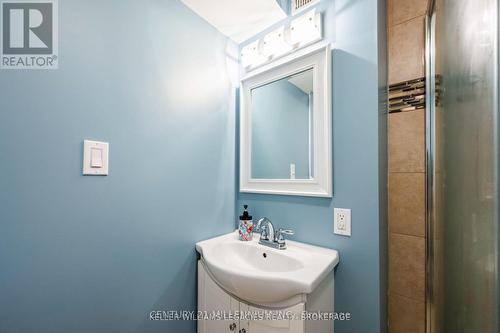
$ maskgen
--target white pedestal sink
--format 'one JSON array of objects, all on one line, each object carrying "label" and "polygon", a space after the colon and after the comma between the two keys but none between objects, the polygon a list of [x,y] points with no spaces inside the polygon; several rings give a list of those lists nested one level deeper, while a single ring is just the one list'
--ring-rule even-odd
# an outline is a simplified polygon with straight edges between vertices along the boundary
[{"label": "white pedestal sink", "polygon": [[[255,235],[254,240],[247,242],[239,241],[237,232],[224,235],[197,243],[196,248],[200,255],[198,279],[199,279],[199,311],[233,310],[246,308],[261,309],[278,309],[300,313],[304,311],[318,311],[333,312],[333,270],[339,260],[338,251],[287,240],[287,250],[278,250],[258,244],[259,235]],[[277,330],[276,332],[319,332],[324,329],[333,330],[333,322],[304,322],[290,321],[288,330]],[[263,322],[240,321],[228,323],[230,328],[243,327],[245,332],[262,331]],[[224,332],[224,324],[199,322],[199,332]],[[265,332],[275,332],[272,328],[277,324],[273,322],[266,326]]]},{"label": "white pedestal sink", "polygon": [[301,295],[311,293],[318,285],[333,269],[339,261],[338,251],[288,240],[286,250],[278,250],[258,244],[259,235],[255,235],[254,240],[247,242],[238,241],[237,231],[222,236],[199,242],[196,247],[208,271],[222,288],[241,299],[255,304],[266,305],[285,302],[291,298]]}]

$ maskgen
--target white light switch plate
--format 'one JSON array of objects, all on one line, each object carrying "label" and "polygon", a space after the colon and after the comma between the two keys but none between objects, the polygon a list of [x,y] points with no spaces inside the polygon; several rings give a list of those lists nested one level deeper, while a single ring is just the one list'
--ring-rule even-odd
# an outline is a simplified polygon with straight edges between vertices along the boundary
[{"label": "white light switch plate", "polygon": [[94,141],[88,140],[84,140],[84,146],[83,153],[84,151],[83,164],[83,175],[108,175],[109,163],[109,143],[105,142]]},{"label": "white light switch plate", "polygon": [[338,208],[334,208],[334,233],[337,234],[347,236],[351,236],[351,209]]}]

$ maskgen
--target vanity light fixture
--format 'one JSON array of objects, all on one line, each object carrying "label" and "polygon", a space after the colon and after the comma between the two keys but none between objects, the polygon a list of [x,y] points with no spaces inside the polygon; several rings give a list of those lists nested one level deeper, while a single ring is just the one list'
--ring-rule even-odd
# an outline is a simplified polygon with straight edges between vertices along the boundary
[{"label": "vanity light fixture", "polygon": [[287,42],[289,38],[284,34],[288,34],[289,31],[285,29],[285,25],[281,27],[266,35],[262,40],[261,47],[261,51],[266,57],[275,58],[279,57],[287,53],[293,49],[289,42]]},{"label": "vanity light fixture", "polygon": [[316,13],[316,9],[314,9],[292,21],[290,25],[290,41],[294,47],[298,48],[318,41],[322,38],[322,30],[321,13]]},{"label": "vanity light fixture", "polygon": [[268,57],[261,53],[260,47],[261,42],[262,41],[258,40],[246,46],[242,49],[241,54],[241,63],[245,68],[258,66],[268,61]]},{"label": "vanity light fixture", "polygon": [[289,26],[284,25],[273,31],[267,34],[262,38],[242,48],[241,55],[241,65],[248,71],[292,52],[321,40],[322,38],[322,18],[321,13],[316,12],[316,9],[313,9],[291,21]]}]

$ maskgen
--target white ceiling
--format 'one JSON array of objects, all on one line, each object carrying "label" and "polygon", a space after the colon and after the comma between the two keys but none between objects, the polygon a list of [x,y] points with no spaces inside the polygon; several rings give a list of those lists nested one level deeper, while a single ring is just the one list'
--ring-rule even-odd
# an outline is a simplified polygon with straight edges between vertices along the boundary
[{"label": "white ceiling", "polygon": [[215,27],[222,33],[238,43],[240,43],[246,40],[272,25],[283,19],[287,16],[275,0],[180,0],[187,6]]}]

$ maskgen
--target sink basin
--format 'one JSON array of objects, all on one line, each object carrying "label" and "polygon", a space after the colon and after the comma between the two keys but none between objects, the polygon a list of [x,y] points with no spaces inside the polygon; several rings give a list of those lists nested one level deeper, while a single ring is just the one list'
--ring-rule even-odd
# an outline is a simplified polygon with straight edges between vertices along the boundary
[{"label": "sink basin", "polygon": [[271,304],[282,303],[292,298],[311,293],[319,284],[333,269],[339,261],[338,251],[287,240],[287,250],[281,250],[275,249],[258,244],[259,235],[255,235],[254,240],[247,242],[238,241],[238,232],[233,232],[225,235],[196,243],[196,249],[200,253],[202,261],[208,271],[213,278],[223,289],[244,301],[256,304]]}]

